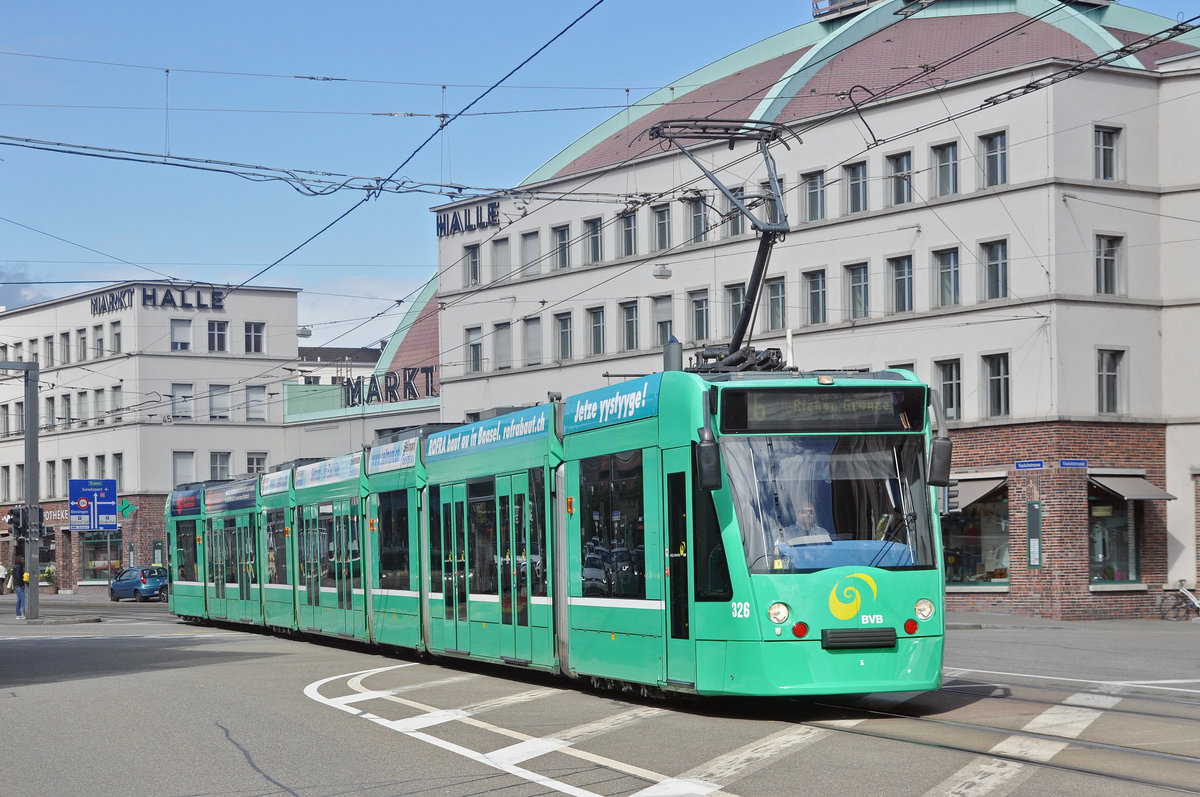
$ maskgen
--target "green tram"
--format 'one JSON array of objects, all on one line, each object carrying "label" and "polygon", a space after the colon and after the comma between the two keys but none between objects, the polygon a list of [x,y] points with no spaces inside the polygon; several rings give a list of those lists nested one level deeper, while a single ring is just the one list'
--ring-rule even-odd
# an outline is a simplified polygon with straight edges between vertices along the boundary
[{"label": "green tram", "polygon": [[[935,689],[940,682],[944,626],[937,490],[948,481],[949,439],[931,435],[931,391],[907,371],[719,374],[669,371],[452,429],[419,436],[292,471],[291,482],[273,473],[259,483],[259,553],[288,563],[258,596],[279,577],[277,614],[262,613],[267,625],[552,672],[592,682],[705,695],[798,695]],[[179,582],[171,590],[173,611],[194,615],[177,600]],[[177,520],[168,527],[179,536],[187,527]]]},{"label": "green tram", "polygon": [[168,540],[170,585],[168,591],[170,611],[179,616],[198,619],[206,616],[204,591],[203,562],[199,554],[204,527],[203,488],[175,490],[167,500],[165,528]]}]

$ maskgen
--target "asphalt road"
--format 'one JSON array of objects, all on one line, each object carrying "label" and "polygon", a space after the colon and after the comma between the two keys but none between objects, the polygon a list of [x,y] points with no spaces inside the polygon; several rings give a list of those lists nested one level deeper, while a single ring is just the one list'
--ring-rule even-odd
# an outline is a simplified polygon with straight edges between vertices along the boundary
[{"label": "asphalt road", "polygon": [[64,795],[248,795],[573,794],[583,795],[780,794],[1078,795],[1123,797],[1200,789],[1200,623],[1137,621],[1053,622],[988,615],[957,615],[950,620],[945,687],[938,692],[824,700],[663,702],[590,691],[560,679],[497,668],[446,665],[339,644],[316,644],[247,631],[179,624],[161,604],[111,603],[50,595],[42,601],[42,623],[16,623],[10,596],[0,597],[0,712],[8,733],[0,773],[0,791]]}]

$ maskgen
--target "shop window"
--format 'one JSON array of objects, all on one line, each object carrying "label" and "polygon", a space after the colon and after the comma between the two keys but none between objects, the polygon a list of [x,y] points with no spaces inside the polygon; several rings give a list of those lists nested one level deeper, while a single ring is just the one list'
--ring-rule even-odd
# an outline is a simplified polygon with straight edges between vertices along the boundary
[{"label": "shop window", "polygon": [[957,512],[943,518],[942,524],[946,581],[948,585],[963,586],[978,584],[1007,584],[1009,576],[1008,491],[1007,486],[1002,486]]},{"label": "shop window", "polygon": [[1091,583],[1139,582],[1139,544],[1135,503],[1127,501],[1124,497],[1108,491],[1094,484],[1089,484],[1088,491],[1089,552],[1089,574]]},{"label": "shop window", "polygon": [[93,580],[110,581],[121,568],[122,535],[120,531],[84,531],[82,535],[82,564],[81,581]]},{"label": "shop window", "polygon": [[642,456],[640,449],[583,459],[580,463],[581,547],[580,558],[583,597],[646,599]]}]

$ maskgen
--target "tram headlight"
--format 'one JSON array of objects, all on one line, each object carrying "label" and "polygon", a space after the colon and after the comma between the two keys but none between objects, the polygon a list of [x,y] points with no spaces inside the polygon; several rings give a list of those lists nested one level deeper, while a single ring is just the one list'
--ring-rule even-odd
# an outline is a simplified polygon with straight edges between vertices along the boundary
[{"label": "tram headlight", "polygon": [[932,601],[928,599],[922,598],[916,602],[914,609],[917,617],[923,621],[928,620],[934,614],[934,605]]},{"label": "tram headlight", "polygon": [[768,617],[773,623],[782,624],[786,622],[790,613],[787,605],[780,602],[776,602],[771,605],[768,610]]}]

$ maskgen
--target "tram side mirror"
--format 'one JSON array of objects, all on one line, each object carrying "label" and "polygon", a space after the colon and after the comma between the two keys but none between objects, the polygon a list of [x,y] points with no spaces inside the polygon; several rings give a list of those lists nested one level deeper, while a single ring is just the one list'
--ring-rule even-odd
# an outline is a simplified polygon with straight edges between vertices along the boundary
[{"label": "tram side mirror", "polygon": [[722,484],[722,472],[719,448],[710,428],[706,425],[697,430],[699,441],[693,444],[694,469],[698,485],[700,489],[711,491],[719,489]]},{"label": "tram side mirror", "polygon": [[952,446],[951,439],[940,437],[932,440],[930,449],[929,464],[927,482],[930,486],[939,487],[946,487],[950,485],[950,481]]}]

